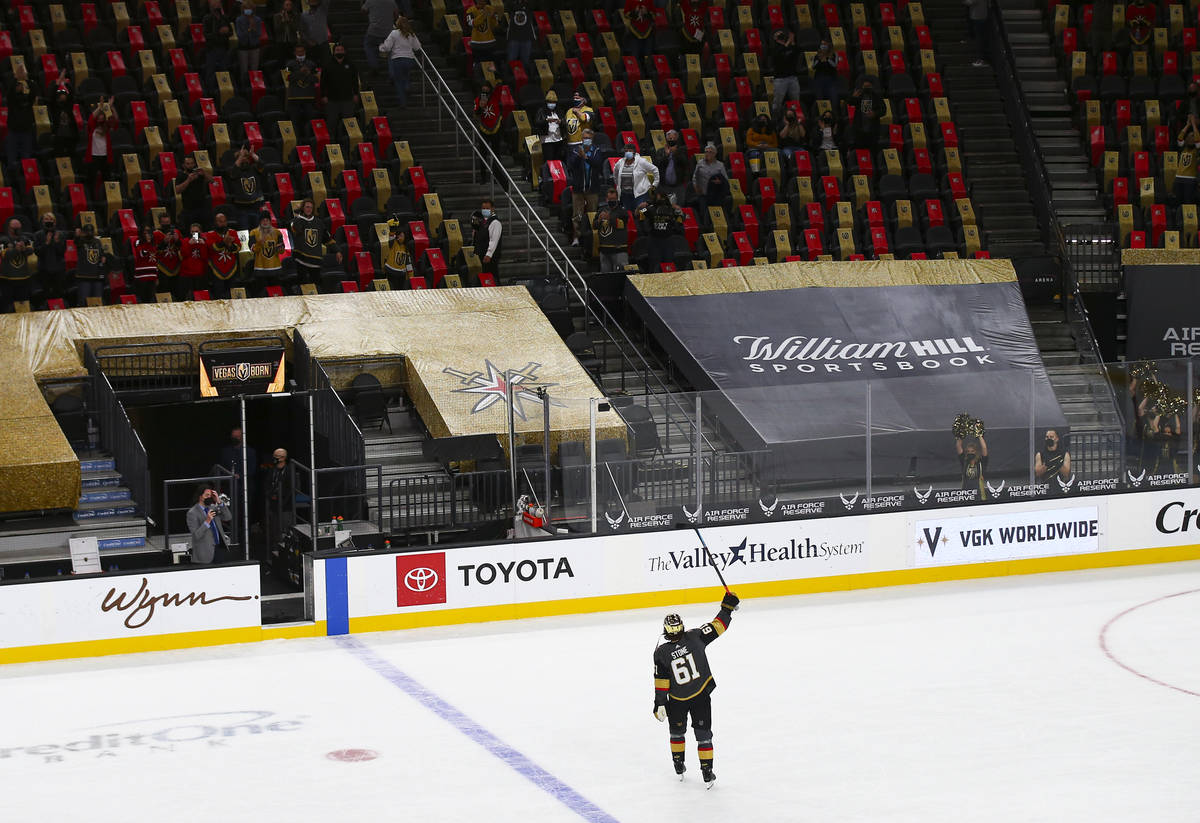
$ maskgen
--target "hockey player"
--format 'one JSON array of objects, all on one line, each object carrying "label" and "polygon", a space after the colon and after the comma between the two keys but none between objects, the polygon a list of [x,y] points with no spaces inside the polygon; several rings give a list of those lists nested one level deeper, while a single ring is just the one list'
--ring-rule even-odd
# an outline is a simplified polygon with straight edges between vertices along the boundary
[{"label": "hockey player", "polygon": [[682,781],[685,770],[685,735],[689,713],[697,743],[702,775],[707,789],[714,783],[710,695],[715,688],[715,682],[708,664],[705,648],[726,630],[740,600],[736,595],[727,591],[721,602],[721,608],[714,620],[687,632],[678,614],[668,614],[664,619],[664,642],[656,648],[653,656],[655,696],[653,714],[660,721],[669,720],[670,747],[675,770]]}]

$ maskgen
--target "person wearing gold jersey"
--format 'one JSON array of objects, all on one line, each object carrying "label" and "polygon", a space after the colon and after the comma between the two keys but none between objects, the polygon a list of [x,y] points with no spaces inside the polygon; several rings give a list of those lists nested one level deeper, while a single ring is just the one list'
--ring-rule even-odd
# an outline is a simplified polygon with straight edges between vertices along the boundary
[{"label": "person wearing gold jersey", "polygon": [[1196,176],[1198,156],[1200,152],[1200,127],[1195,116],[1189,115],[1186,124],[1177,136],[1178,164],[1175,179],[1175,193],[1180,206],[1196,203]]},{"label": "person wearing gold jersey", "polygon": [[382,263],[387,279],[393,289],[407,288],[409,279],[414,274],[413,261],[410,247],[405,229],[402,223],[394,219],[389,222],[390,235],[387,242],[381,249]]},{"label": "person wearing gold jersey", "polygon": [[253,262],[254,282],[261,292],[266,286],[274,284],[280,277],[282,269],[282,255],[284,248],[282,233],[272,225],[270,212],[262,211],[258,227],[249,233],[249,245],[254,258]]}]

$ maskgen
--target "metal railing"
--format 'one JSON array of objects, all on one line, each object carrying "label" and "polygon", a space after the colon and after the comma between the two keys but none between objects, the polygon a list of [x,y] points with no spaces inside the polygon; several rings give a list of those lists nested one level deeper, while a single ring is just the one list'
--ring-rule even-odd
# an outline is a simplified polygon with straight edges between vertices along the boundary
[{"label": "metal railing", "polygon": [[150,504],[150,473],[147,452],[113,386],[91,347],[87,346],[85,350],[85,365],[90,375],[88,407],[99,429],[99,443],[101,448],[112,455],[116,469],[122,476],[122,481],[130,490],[132,499],[145,513]]},{"label": "metal railing", "polygon": [[327,373],[318,359],[312,359],[311,390],[313,399],[314,431],[320,445],[325,447],[319,451],[319,462],[329,461],[329,466],[343,468],[353,466],[361,466],[366,464],[364,439],[361,430],[332,384]]},{"label": "metal railing", "polygon": [[1064,259],[1069,262],[1073,278],[1083,291],[1108,290],[1115,291],[1121,288],[1121,248],[1115,237],[1116,226],[1111,223],[1073,224],[1063,227],[1061,234]]},{"label": "metal railing", "polygon": [[230,540],[230,549],[238,549],[243,558],[249,559],[241,540],[242,530],[241,487],[239,478],[230,470],[217,466],[217,474],[201,477],[177,478],[164,480],[162,484],[162,519],[160,524],[163,535],[163,549],[170,550],[173,537],[177,535],[190,539],[190,533],[186,523],[186,514],[196,503],[196,491],[200,486],[213,488],[230,496],[230,511],[232,519],[224,530]]},{"label": "metal railing", "polygon": [[192,393],[197,378],[195,369],[196,359],[193,347],[187,343],[157,343],[129,344],[102,347],[94,350],[94,356],[115,391],[121,394],[144,393],[149,392]]},{"label": "metal railing", "polygon": [[[593,298],[585,279],[556,238],[556,234],[539,216],[535,207],[524,195],[519,184],[508,172],[503,162],[475,125],[475,117],[466,111],[427,54],[421,51],[416,53],[416,62],[422,76],[422,105],[427,105],[430,90],[438,103],[438,131],[442,132],[444,119],[453,126],[456,150],[462,151],[464,142],[470,150],[473,183],[480,168],[491,170],[490,197],[494,202],[501,196],[508,206],[508,216],[524,223],[525,229],[527,259],[531,260],[534,242],[545,254],[547,276],[552,274],[561,279],[583,307],[586,329],[599,328],[620,360],[623,370],[637,374],[646,394],[670,395],[670,391],[657,375],[655,369],[600,300]],[[687,443],[692,439],[692,432],[682,428],[681,420],[690,420],[688,411],[680,406],[675,414],[665,415],[668,425],[678,428],[677,434]],[[504,178],[503,192],[496,192],[497,176]],[[716,447],[704,437],[706,449],[716,452]]]}]

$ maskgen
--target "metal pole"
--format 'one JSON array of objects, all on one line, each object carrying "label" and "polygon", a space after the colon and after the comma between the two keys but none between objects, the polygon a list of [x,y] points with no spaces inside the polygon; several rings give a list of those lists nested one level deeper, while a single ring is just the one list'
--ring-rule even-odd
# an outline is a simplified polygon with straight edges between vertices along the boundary
[{"label": "metal pole", "polygon": [[[509,448],[509,460],[512,508],[513,516],[517,516],[517,494],[518,486],[517,481],[515,448],[516,450],[515,433],[513,377],[513,371],[505,371],[505,392],[507,404],[507,421]],[[514,528],[514,540],[516,536]]]},{"label": "metal pole", "polygon": [[592,533],[597,532],[597,465],[596,454],[597,398],[589,398],[589,469],[590,487],[590,516]]},{"label": "metal pole", "polygon": [[1035,395],[1035,374],[1031,369],[1030,377],[1029,420],[1028,444],[1029,448],[1029,485],[1032,486],[1036,483],[1036,479],[1034,463],[1036,450],[1035,445],[1036,412]]},{"label": "metal pole", "polygon": [[702,522],[703,514],[703,476],[702,427],[702,395],[697,392],[695,405],[694,450],[696,485],[696,515],[698,519],[697,525]]},{"label": "metal pole", "polygon": [[872,457],[872,449],[873,445],[872,438],[872,385],[869,380],[866,385],[866,402],[865,415],[866,437],[866,497],[869,501],[872,496],[872,480],[873,476]]},{"label": "metal pole", "polygon": [[551,478],[550,441],[550,398],[548,390],[543,387],[539,387],[538,394],[542,401],[543,407],[543,444],[545,483],[545,492],[543,503],[545,522],[549,525],[550,519],[552,488]]},{"label": "metal pole", "polygon": [[[315,446],[315,415],[314,411],[315,399],[315,391],[310,390],[308,396],[309,434],[310,504],[310,529],[311,545],[315,552],[317,545],[317,478]],[[293,484],[293,513],[294,509],[295,490]],[[330,385],[327,390],[333,391]]]},{"label": "metal pole", "polygon": [[246,462],[247,455],[246,438],[247,433],[246,420],[246,402],[244,394],[239,396],[241,430],[242,434],[242,458],[241,462],[242,470],[242,530],[244,559],[249,561],[249,528],[248,505],[248,484],[244,476],[248,468]]}]

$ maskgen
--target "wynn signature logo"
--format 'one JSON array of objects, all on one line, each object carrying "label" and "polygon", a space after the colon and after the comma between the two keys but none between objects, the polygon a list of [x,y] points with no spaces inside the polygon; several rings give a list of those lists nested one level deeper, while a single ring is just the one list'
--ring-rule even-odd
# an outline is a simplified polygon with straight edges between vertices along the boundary
[{"label": "wynn signature logo", "polygon": [[143,576],[139,588],[132,594],[126,591],[118,593],[115,587],[111,588],[105,596],[101,604],[101,611],[106,612],[114,611],[126,613],[123,623],[129,629],[138,629],[147,625],[154,616],[157,607],[191,607],[208,606],[224,601],[245,601],[257,599],[257,595],[223,595],[212,597],[203,591],[199,592],[152,594],[149,587],[148,579]]}]

